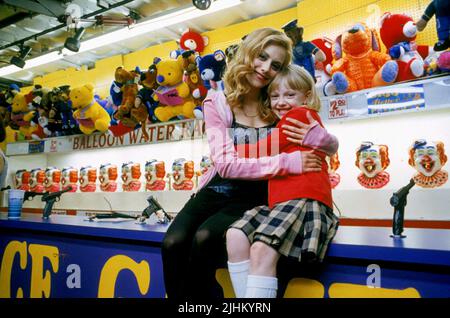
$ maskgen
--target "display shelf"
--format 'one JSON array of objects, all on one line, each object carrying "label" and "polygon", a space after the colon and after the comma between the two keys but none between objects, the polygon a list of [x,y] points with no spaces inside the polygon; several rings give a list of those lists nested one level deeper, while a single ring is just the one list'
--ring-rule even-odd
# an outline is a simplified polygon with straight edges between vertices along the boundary
[{"label": "display shelf", "polygon": [[446,108],[450,108],[450,73],[441,75],[429,77],[419,80],[400,83],[387,86],[377,87],[346,94],[321,97],[322,108],[320,114],[323,122],[341,122],[358,119],[364,119],[382,116],[400,115],[404,113],[429,111]]},{"label": "display shelf", "polygon": [[[65,193],[60,196],[60,201],[55,203],[52,209],[59,210],[76,210],[80,215],[84,212],[106,211],[125,212],[142,212],[148,206],[147,199],[152,194],[155,198],[166,211],[171,213],[178,212],[190,198],[194,191],[173,191],[130,192],[85,192]],[[23,206],[25,208],[32,208],[43,209],[45,205],[40,196],[36,196],[30,201],[26,201]]]},{"label": "display shelf", "polygon": [[201,139],[204,135],[204,125],[203,120],[193,119],[181,120],[148,125],[146,128],[149,136],[149,140],[144,139],[141,128],[134,130],[122,136],[113,136],[110,132],[104,133],[96,133],[89,135],[75,135],[47,138],[42,140],[24,141],[16,142],[7,144],[6,155],[11,156],[50,153],[63,153],[88,150],[114,148],[119,147],[154,144],[159,143],[173,142],[185,140]]}]

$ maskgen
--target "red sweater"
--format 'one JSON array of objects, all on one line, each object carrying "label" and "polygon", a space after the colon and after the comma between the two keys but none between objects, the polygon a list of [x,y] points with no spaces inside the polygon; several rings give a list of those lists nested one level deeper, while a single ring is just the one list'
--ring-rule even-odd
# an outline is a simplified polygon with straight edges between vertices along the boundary
[{"label": "red sweater", "polygon": [[[316,200],[332,208],[332,199],[331,186],[328,174],[328,166],[325,159],[326,154],[320,151],[314,150],[314,153],[322,158],[322,170],[319,172],[311,172],[299,174],[291,174],[283,176],[276,176],[268,180],[269,192],[269,205],[271,208],[276,204],[290,200],[304,198]],[[308,111],[317,122],[323,127],[321,120],[317,112],[303,107],[296,107],[283,116],[283,117],[277,125],[278,133],[275,128],[270,135],[265,139],[260,140],[258,144],[250,145],[246,149],[245,157],[264,156],[269,156],[277,154],[276,152],[290,153],[298,150],[305,151],[313,150],[311,148],[292,143],[287,140],[287,136],[281,132],[282,130],[281,126],[290,123],[286,121],[287,117],[293,118],[308,124],[306,115]]]}]

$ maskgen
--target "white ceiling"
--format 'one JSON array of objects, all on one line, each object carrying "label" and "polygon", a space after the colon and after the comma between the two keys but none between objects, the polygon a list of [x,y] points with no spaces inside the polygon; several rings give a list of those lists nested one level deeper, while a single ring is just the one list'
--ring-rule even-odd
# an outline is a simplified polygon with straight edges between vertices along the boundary
[{"label": "white ceiling", "polygon": [[[240,4],[226,10],[210,14],[133,38],[99,48],[94,50],[73,55],[51,63],[24,70],[17,68],[17,72],[4,76],[0,81],[4,84],[12,81],[30,84],[35,76],[40,76],[61,69],[86,65],[93,65],[94,61],[115,55],[128,53],[165,42],[179,39],[183,30],[192,28],[201,33],[270,14],[296,6],[297,0],[241,0]],[[72,1],[38,0],[32,1],[26,0],[0,1],[0,59],[3,63],[0,66],[7,66],[12,56],[18,54],[19,46],[10,44],[18,44],[21,40],[26,39],[25,45],[31,46],[33,50],[27,59],[33,58],[49,52],[62,49],[66,38],[70,34],[65,24],[58,21],[57,17],[60,12],[64,13],[68,5],[72,3],[78,4],[83,9],[82,16],[89,14],[93,15],[102,8],[97,6],[97,0],[76,0]],[[136,23],[141,23],[175,11],[193,7],[192,0],[146,0],[124,1],[104,0],[108,5],[117,7],[101,13],[102,15],[110,17],[121,18],[129,14],[130,10],[140,16]],[[96,26],[91,22],[80,22],[87,30],[82,40],[86,40],[103,34],[118,30],[124,26]],[[52,10],[53,14],[44,14],[24,9],[39,6],[47,9],[56,2],[59,7]],[[35,34],[60,26],[58,30],[32,38]],[[126,2],[126,5],[116,6]]]}]

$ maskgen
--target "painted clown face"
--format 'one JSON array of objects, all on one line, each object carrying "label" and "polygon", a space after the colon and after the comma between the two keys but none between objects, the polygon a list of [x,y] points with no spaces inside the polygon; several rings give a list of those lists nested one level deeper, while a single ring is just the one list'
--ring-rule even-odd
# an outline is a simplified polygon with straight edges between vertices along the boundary
[{"label": "painted clown face", "polygon": [[432,142],[427,142],[423,143],[420,143],[413,147],[415,148],[413,159],[413,165],[416,170],[424,175],[428,177],[432,176],[442,168],[442,165],[436,144]]},{"label": "painted clown face", "polygon": [[380,149],[378,145],[371,145],[370,147],[361,151],[359,155],[359,159],[358,166],[362,173],[371,179],[384,170],[382,166],[380,153]]}]

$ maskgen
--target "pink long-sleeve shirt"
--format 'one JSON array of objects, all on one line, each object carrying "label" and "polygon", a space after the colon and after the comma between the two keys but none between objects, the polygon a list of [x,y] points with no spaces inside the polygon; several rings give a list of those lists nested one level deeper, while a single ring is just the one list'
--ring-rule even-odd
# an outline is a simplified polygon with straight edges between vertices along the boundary
[{"label": "pink long-sleeve shirt", "polygon": [[[213,165],[203,177],[199,184],[199,189],[203,188],[214,176],[217,172],[222,178],[256,180],[269,179],[275,176],[281,176],[291,174],[298,174],[302,173],[302,161],[301,152],[297,151],[289,153],[278,153],[276,149],[271,149],[271,156],[261,156],[257,158],[244,158],[240,157],[232,139],[230,128],[232,124],[233,116],[231,109],[227,102],[224,93],[221,91],[209,95],[203,102],[206,132],[210,150],[210,154]],[[304,142],[314,148],[319,148],[328,154],[332,154],[337,151],[338,144],[337,140],[334,136],[327,133],[325,129],[321,129],[320,125],[317,125],[309,131],[305,137]],[[272,129],[272,138],[278,138],[278,129]]]}]

